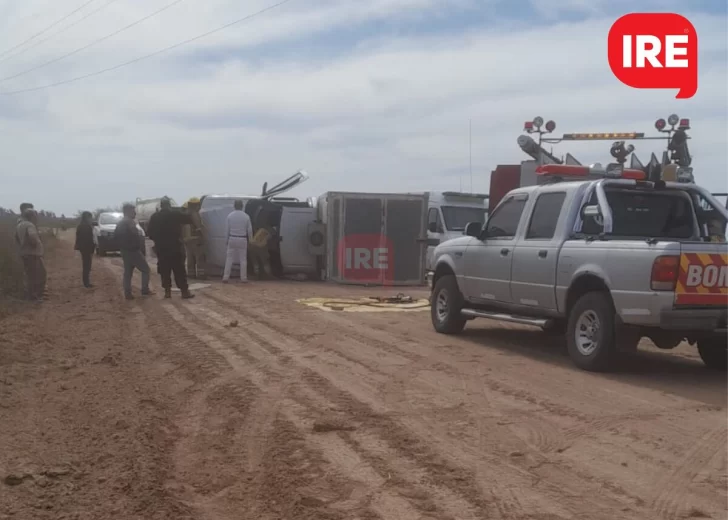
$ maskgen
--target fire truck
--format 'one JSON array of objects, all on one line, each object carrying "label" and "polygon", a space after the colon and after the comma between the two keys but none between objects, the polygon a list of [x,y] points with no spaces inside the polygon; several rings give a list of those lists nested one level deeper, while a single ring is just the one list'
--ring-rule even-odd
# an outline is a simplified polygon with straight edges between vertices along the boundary
[{"label": "fire truck", "polygon": [[[649,136],[642,132],[580,133],[565,134],[560,137],[551,137],[557,125],[552,119],[545,123],[542,117],[537,117],[532,121],[527,121],[524,125],[525,134],[518,137],[517,144],[531,159],[523,161],[519,164],[499,165],[491,172],[489,206],[494,209],[506,193],[516,188],[537,185],[549,181],[550,177],[536,174],[540,166],[556,165],[575,166],[589,169],[596,174],[601,172],[608,176],[617,176],[617,170],[626,168],[623,160],[632,153],[628,169],[643,171],[649,180],[678,180],[682,182],[693,182],[692,160],[687,143],[690,138],[687,133],[690,128],[690,120],[673,114],[666,119],[659,119],[654,123],[655,128],[661,135]],[[544,145],[566,142],[589,141],[609,141],[613,141],[610,154],[618,161],[605,167],[598,163],[585,166],[570,153],[562,157],[558,157],[545,149]],[[643,140],[663,140],[667,145],[660,161],[653,152],[649,162],[645,165],[634,153],[634,145],[625,143]],[[713,194],[717,197],[728,197],[728,194]]]}]

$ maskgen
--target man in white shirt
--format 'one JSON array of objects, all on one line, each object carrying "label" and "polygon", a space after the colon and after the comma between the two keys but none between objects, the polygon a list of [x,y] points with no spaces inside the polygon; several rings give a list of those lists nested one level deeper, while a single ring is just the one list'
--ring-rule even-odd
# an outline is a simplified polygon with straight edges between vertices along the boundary
[{"label": "man in white shirt", "polygon": [[227,254],[223,277],[223,282],[228,282],[233,264],[237,261],[240,267],[240,278],[241,282],[247,282],[247,255],[248,241],[252,238],[253,234],[252,224],[250,218],[243,210],[243,200],[236,200],[234,203],[234,210],[228,216],[226,222]]}]

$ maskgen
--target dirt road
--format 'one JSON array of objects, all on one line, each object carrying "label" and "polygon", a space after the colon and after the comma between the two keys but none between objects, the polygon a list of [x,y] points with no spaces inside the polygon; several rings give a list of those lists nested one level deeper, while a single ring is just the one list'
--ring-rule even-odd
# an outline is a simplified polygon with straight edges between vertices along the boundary
[{"label": "dirt road", "polygon": [[151,299],[123,302],[120,287],[121,262],[113,257],[96,262],[93,275],[97,287],[88,292],[78,287],[80,264],[68,247],[51,264],[51,300],[0,324],[0,519],[188,519],[211,520],[248,519],[404,519],[636,519],[726,518],[726,376],[707,372],[689,347],[666,353],[651,351],[638,355],[627,372],[611,375],[584,373],[573,368],[558,342],[536,331],[504,324],[474,322],[460,338],[433,334],[427,313],[367,313],[325,312],[295,303],[297,297],[336,295],[368,296],[373,291],[317,284],[269,282],[224,286],[218,283],[199,291],[194,301]]}]

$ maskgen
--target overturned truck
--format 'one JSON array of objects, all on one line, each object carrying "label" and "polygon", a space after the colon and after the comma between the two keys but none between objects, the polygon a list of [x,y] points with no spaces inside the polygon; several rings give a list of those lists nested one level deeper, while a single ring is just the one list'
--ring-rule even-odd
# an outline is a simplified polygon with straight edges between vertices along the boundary
[{"label": "overturned truck", "polygon": [[[426,235],[428,195],[336,192],[328,192],[316,198],[310,198],[304,201],[282,195],[309,179],[305,171],[300,171],[269,189],[265,183],[260,196],[220,194],[202,196],[200,215],[206,230],[207,272],[213,276],[222,274],[226,257],[226,220],[236,200],[242,200],[246,213],[251,217],[254,233],[263,226],[273,230],[273,237],[268,246],[271,268],[276,277],[296,275],[318,280],[328,280],[340,283],[370,285],[423,285],[424,280],[427,239]],[[253,275],[253,265],[248,261],[249,274]]]}]

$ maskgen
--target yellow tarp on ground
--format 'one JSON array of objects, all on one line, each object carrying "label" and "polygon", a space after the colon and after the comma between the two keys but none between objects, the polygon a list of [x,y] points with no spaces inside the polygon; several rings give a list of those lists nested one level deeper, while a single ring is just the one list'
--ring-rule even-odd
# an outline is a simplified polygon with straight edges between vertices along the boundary
[{"label": "yellow tarp on ground", "polygon": [[375,298],[368,298],[310,298],[295,300],[299,303],[327,311],[364,312],[409,312],[424,311],[430,309],[430,304],[427,299],[423,299],[393,303],[381,302]]}]

